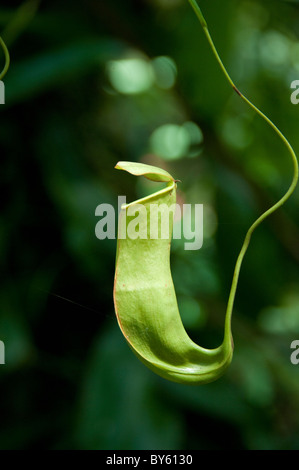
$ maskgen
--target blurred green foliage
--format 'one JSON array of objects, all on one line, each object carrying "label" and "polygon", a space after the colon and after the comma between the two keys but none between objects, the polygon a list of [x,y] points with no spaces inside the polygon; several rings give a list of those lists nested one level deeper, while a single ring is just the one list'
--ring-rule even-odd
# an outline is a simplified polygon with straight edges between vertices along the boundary
[{"label": "blurred green foliage", "polygon": [[[2,158],[0,247],[2,274],[0,297],[0,338],[5,344],[6,365],[0,365],[0,449],[299,449],[299,367],[290,362],[290,343],[299,337],[299,235],[298,190],[286,206],[262,225],[254,236],[242,269],[233,318],[235,353],[231,368],[220,381],[201,387],[180,386],[161,379],[140,364],[125,343],[115,319],[112,298],[116,240],[98,240],[95,235],[95,208],[103,202],[117,205],[117,195],[126,195],[129,201],[151,190],[147,182],[113,170],[118,160],[140,161],[160,166],[182,181],[178,189],[181,202],[204,204],[205,243],[199,252],[184,251],[181,241],[173,241],[172,270],[183,321],[191,337],[202,346],[217,347],[222,337],[224,316],[234,264],[247,228],[259,215],[283,194],[290,183],[292,168],[285,148],[263,121],[252,113],[227,85],[186,0],[164,0],[12,1],[1,1],[0,26],[11,53],[11,67],[5,79],[6,104],[1,106],[0,146]],[[276,123],[299,152],[298,107],[290,103],[290,82],[299,79],[299,3],[274,0],[201,0],[201,5],[219,53],[239,88]]]}]

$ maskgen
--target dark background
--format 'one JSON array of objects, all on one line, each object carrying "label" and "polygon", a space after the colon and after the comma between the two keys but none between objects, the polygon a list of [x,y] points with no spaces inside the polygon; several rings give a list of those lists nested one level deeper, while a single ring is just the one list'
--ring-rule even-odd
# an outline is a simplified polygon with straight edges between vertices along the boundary
[{"label": "dark background", "polygon": [[[299,365],[292,365],[290,343],[299,337],[299,235],[298,192],[255,232],[242,269],[233,317],[235,352],[232,364],[221,380],[198,388],[166,382],[145,368],[132,354],[121,335],[115,318],[112,296],[116,240],[98,240],[95,235],[95,208],[102,203],[117,204],[117,195],[126,195],[130,201],[153,189],[145,181],[113,169],[118,160],[140,161],[163,167],[182,182],[179,186],[180,201],[204,204],[204,247],[196,252],[184,251],[182,242],[173,243],[172,271],[183,321],[190,336],[204,347],[217,347],[222,336],[224,317],[234,265],[248,227],[260,214],[283,195],[291,181],[292,165],[285,147],[272,130],[228,87],[187,0],[83,0],[40,2],[1,1],[0,26],[11,55],[11,66],[4,80],[6,87],[6,104],[0,107],[1,197],[0,251],[1,255],[0,338],[5,344],[6,364],[0,366],[0,449],[299,449]],[[290,103],[291,81],[299,79],[299,3],[274,0],[201,0],[201,6],[222,59],[239,88],[276,123],[298,152],[299,146],[299,107]]]}]

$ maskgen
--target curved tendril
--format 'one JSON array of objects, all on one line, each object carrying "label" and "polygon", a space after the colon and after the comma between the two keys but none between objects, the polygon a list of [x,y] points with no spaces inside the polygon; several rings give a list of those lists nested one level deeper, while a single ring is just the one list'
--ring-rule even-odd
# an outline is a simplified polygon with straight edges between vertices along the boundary
[{"label": "curved tendril", "polygon": [[293,178],[288,190],[278,202],[277,202],[260,216],[251,226],[248,230],[236,263],[233,278],[231,289],[228,302],[225,329],[225,335],[230,334],[230,328],[231,318],[234,302],[239,276],[242,262],[250,242],[251,236],[260,223],[273,213],[284,204],[295,190],[298,180],[298,163],[296,155],[291,145],[283,134],[272,121],[238,90],[226,69],[219,55],[212,39],[210,35],[206,21],[196,0],[188,0],[200,22],[213,52],[227,80],[237,94],[260,116],[271,126],[286,146],[291,156],[293,167]]},{"label": "curved tendril", "polygon": [[0,36],[0,43],[4,53],[5,59],[5,64],[3,69],[1,73],[0,74],[0,79],[1,81],[7,72],[10,64],[10,56],[7,48],[2,38]]}]

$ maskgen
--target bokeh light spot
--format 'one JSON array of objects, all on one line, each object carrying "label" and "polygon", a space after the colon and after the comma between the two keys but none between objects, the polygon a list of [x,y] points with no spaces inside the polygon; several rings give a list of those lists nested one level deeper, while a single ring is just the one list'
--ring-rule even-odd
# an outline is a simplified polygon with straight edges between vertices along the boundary
[{"label": "bokeh light spot", "polygon": [[153,59],[152,63],[155,75],[156,82],[159,87],[163,89],[169,89],[173,87],[175,83],[177,74],[177,68],[174,60],[169,57],[165,56],[160,56],[162,57],[157,57]]},{"label": "bokeh light spot", "polygon": [[266,67],[270,68],[287,64],[289,62],[290,54],[290,44],[288,38],[283,35],[277,31],[269,31],[261,35],[260,50],[260,56],[262,60]]},{"label": "bokeh light spot", "polygon": [[188,121],[181,125],[173,124],[165,124],[157,128],[152,134],[150,138],[150,143],[151,151],[158,156],[166,160],[174,160],[189,156],[198,156],[198,146],[203,142],[203,134],[200,128],[193,122]]},{"label": "bokeh light spot", "polygon": [[114,60],[107,63],[107,70],[110,81],[115,90],[124,94],[137,94],[145,92],[151,88],[154,83],[154,74],[152,66],[147,60],[140,58],[127,58],[129,59]]},{"label": "bokeh light spot", "polygon": [[174,124],[166,124],[159,127],[155,130],[151,136],[150,141],[151,148],[154,153],[162,158],[166,160],[175,160],[181,158],[186,155],[191,141],[189,132],[182,126]]}]

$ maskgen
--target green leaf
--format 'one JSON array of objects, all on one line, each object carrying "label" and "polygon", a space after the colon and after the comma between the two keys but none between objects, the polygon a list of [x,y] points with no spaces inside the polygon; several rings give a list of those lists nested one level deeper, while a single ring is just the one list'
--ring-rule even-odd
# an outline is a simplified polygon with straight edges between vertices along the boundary
[{"label": "green leaf", "polygon": [[147,179],[158,182],[170,182],[174,181],[171,175],[166,171],[157,167],[140,163],[129,162],[125,161],[121,161],[114,167],[117,169],[121,169],[126,171],[136,176],[145,176]]}]

